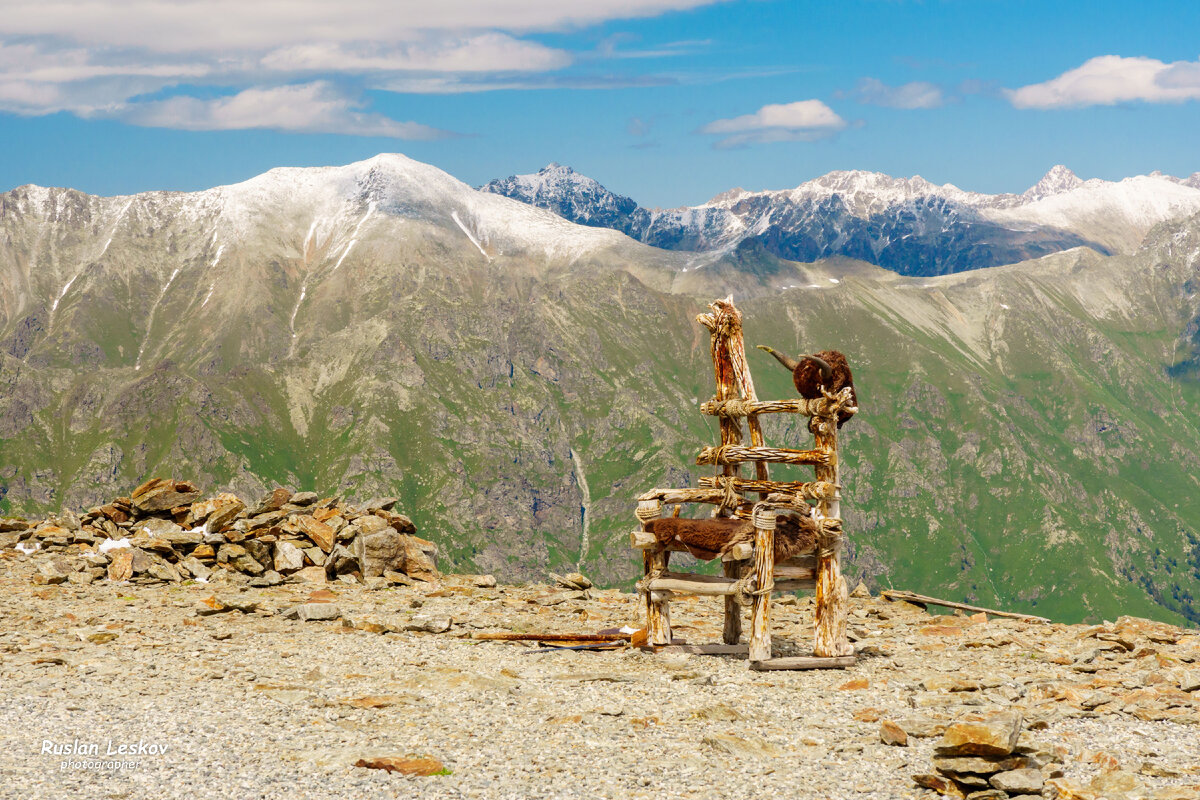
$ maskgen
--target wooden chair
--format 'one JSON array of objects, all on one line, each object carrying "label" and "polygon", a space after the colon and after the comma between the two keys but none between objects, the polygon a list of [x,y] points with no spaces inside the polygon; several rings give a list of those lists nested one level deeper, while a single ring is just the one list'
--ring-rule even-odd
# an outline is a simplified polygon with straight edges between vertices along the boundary
[{"label": "wooden chair", "polygon": [[[851,666],[856,659],[845,632],[849,594],[839,566],[842,540],[837,433],[838,411],[855,412],[849,388],[814,400],[758,401],[746,357],[740,314],[729,297],[710,304],[711,313],[698,315],[697,321],[709,328],[716,381],[715,399],[701,405],[701,412],[719,418],[722,441],[718,447],[704,447],[695,463],[717,466],[717,475],[701,478],[697,488],[652,490],[638,497],[637,517],[642,526],[631,534],[631,545],[643,552],[644,576],[637,586],[643,600],[650,646],[669,646],[672,642],[669,605],[674,594],[712,595],[725,598],[723,645],[700,646],[698,653],[747,653],[753,669],[794,669]],[[663,542],[654,532],[666,506],[690,503],[716,505],[715,516],[739,518],[753,523],[753,540],[723,548],[723,576],[670,572],[669,561],[671,551],[696,551],[682,541]],[[815,591],[815,623],[813,657],[772,659],[769,605],[773,591],[809,590]],[[798,413],[810,417],[809,429],[814,435],[814,446],[809,451],[766,447],[758,417],[765,413]],[[810,550],[776,563],[776,526],[780,511],[806,516],[805,527],[815,531],[815,543]],[[808,465],[815,467],[815,481],[771,481],[768,463]],[[748,603],[752,608],[749,646],[740,644],[742,629],[741,606]],[[754,478],[738,474],[743,463],[754,463]],[[744,433],[748,433],[750,446],[742,445]]]}]

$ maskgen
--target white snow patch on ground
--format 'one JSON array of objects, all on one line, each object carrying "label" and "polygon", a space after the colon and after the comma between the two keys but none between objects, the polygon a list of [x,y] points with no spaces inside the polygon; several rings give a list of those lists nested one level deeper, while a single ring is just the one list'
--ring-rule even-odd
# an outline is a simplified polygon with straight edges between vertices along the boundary
[{"label": "white snow patch on ground", "polygon": [[110,539],[103,541],[98,547],[98,551],[103,554],[116,549],[130,548],[132,546],[128,538],[123,538],[118,540]]},{"label": "white snow patch on ground", "polygon": [[15,549],[27,555],[35,552],[41,549],[40,544],[36,542],[31,545],[22,542],[15,545]]},{"label": "white snow patch on ground", "polygon": [[354,247],[358,239],[352,239],[350,241],[336,263],[331,273],[336,272],[346,257]]},{"label": "white snow patch on ground", "polygon": [[53,313],[57,308],[60,302],[78,276],[78,274],[67,281],[52,305],[51,312]]},{"label": "white snow patch on ground", "polygon": [[454,221],[463,232],[477,248],[485,258],[490,262],[491,258],[484,249],[477,238],[471,233],[459,217],[457,211],[452,211],[451,215]]}]

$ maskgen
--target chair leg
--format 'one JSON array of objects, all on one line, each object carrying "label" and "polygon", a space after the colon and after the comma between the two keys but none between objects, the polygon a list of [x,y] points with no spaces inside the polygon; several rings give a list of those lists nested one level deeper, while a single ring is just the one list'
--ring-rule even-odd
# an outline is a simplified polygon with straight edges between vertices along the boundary
[{"label": "chair leg", "polygon": [[[734,597],[726,597],[724,601],[725,608],[724,617],[723,642],[727,644],[739,644],[742,631],[742,609],[740,604]],[[745,564],[740,561],[728,561],[723,563],[723,571],[725,576],[737,579],[741,577]]]},{"label": "chair leg", "polygon": [[755,534],[754,570],[756,578],[756,594],[754,595],[749,650],[749,660],[753,662],[770,660],[771,656],[770,612],[771,586],[773,586],[775,512],[771,510],[756,511],[754,515]]},{"label": "chair leg", "polygon": [[[662,592],[646,591],[644,597],[647,625],[648,642],[653,645],[669,645],[672,640],[669,606],[670,593]],[[665,572],[669,563],[669,550],[646,550],[644,554],[645,571],[646,575]]]}]

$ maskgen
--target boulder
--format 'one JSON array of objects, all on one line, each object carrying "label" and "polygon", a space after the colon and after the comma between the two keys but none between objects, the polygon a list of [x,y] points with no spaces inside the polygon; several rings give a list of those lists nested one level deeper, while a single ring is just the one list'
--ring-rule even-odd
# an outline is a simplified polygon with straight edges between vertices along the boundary
[{"label": "boulder", "polygon": [[352,552],[343,545],[338,544],[333,548],[325,562],[325,572],[329,578],[360,571],[360,564]]},{"label": "boulder", "polygon": [[251,516],[255,516],[265,513],[278,510],[288,503],[291,498],[291,492],[282,488],[276,488],[265,496],[254,509],[250,512]]},{"label": "boulder", "polygon": [[191,528],[203,523],[217,510],[234,503],[241,504],[241,500],[236,495],[229,493],[221,493],[214,497],[193,503],[185,516],[184,524]]},{"label": "boulder", "polygon": [[441,576],[436,565],[437,545],[433,543],[415,536],[408,535],[404,537],[405,550],[404,573],[413,578],[430,582],[439,580]]},{"label": "boulder", "polygon": [[38,561],[35,582],[41,584],[60,584],[66,582],[69,576],[73,571],[63,557],[58,556]]},{"label": "boulder", "polygon": [[223,544],[216,555],[218,563],[227,564],[237,571],[253,575],[258,575],[264,572],[264,568],[243,546],[236,544]]},{"label": "boulder", "polygon": [[233,521],[245,508],[245,504],[233,494],[218,496],[224,499],[214,507],[207,516],[204,528],[205,533],[217,533],[228,527]]},{"label": "boulder", "polygon": [[194,578],[200,581],[207,581],[212,572],[210,568],[205,565],[195,557],[190,557],[181,561],[178,566],[181,570],[185,571]]},{"label": "boulder", "polygon": [[377,517],[363,518],[376,520],[380,523],[379,528],[373,532],[360,532],[352,541],[351,548],[359,564],[364,577],[378,577],[389,571],[403,571],[405,567],[407,550],[403,535]]},{"label": "boulder", "polygon": [[304,565],[304,552],[293,543],[286,541],[275,542],[273,564],[275,570],[284,574],[302,569]]},{"label": "boulder", "polygon": [[306,537],[319,547],[324,553],[329,553],[334,546],[336,535],[332,528],[307,514],[298,514],[287,519],[280,527],[283,532]]},{"label": "boulder", "polygon": [[107,576],[110,581],[119,582],[128,581],[132,576],[133,552],[131,548],[121,548],[111,552],[111,560],[107,568]]},{"label": "boulder", "polygon": [[188,482],[169,479],[154,478],[135,489],[130,499],[135,509],[144,514],[167,511],[176,507],[191,504],[200,497],[201,492],[195,485]]},{"label": "boulder", "polygon": [[303,507],[309,506],[315,503],[319,498],[319,494],[309,491],[307,492],[299,492],[291,496],[289,503],[293,505]]}]

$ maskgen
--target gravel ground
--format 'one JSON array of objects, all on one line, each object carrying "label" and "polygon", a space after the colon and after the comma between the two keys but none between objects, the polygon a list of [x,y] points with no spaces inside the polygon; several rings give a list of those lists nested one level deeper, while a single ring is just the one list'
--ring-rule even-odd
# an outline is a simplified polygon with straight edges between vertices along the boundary
[{"label": "gravel ground", "polygon": [[[8,601],[0,614],[0,798],[682,798],[686,797],[869,798],[933,797],[910,778],[929,769],[936,727],[967,715],[1020,706],[1031,725],[1025,743],[1066,748],[1065,773],[1082,783],[1114,763],[1138,774],[1149,790],[1185,798],[1200,782],[1200,692],[1180,692],[1200,654],[1200,637],[1183,633],[1151,654],[1109,649],[1083,627],[927,616],[915,607],[868,598],[853,599],[852,629],[866,651],[850,670],[752,673],[741,658],[656,654],[641,651],[532,653],[533,646],[471,640],[470,633],[489,630],[588,632],[638,621],[636,597],[607,590],[542,606],[554,590],[545,586],[476,588],[451,576],[444,585],[367,591],[364,587],[330,586],[344,620],[303,622],[278,613],[308,599],[312,584],[250,590],[236,585],[32,585],[30,558],[6,553],[0,563],[0,584]],[[692,600],[672,605],[678,635],[697,643],[719,641],[719,600]],[[778,651],[801,652],[810,640],[811,612],[803,601],[773,606]],[[353,766],[358,759],[380,756],[430,757],[444,764],[444,773],[420,778]],[[214,595],[258,602],[260,611],[199,616],[200,600]],[[421,616],[450,616],[455,624],[447,633],[379,632],[371,623],[400,629]],[[909,747],[882,745],[879,720],[893,719],[910,732]],[[1139,696],[1093,710],[1082,709],[1080,697],[1100,691]],[[74,743],[97,748],[94,757],[41,752]],[[976,682],[952,692],[929,681],[948,677]],[[123,757],[108,752],[139,742],[144,752]]]}]

